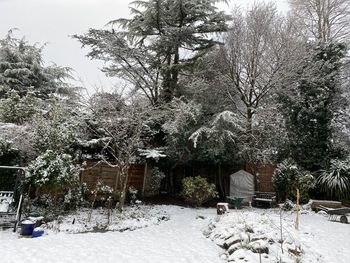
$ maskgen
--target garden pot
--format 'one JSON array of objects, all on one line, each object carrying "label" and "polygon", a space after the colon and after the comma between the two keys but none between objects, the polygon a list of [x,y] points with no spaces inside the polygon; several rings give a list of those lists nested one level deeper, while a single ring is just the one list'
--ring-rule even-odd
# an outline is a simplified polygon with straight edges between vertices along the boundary
[{"label": "garden pot", "polygon": [[21,235],[27,236],[32,235],[36,223],[32,221],[28,220],[24,220],[26,221],[21,222]]}]

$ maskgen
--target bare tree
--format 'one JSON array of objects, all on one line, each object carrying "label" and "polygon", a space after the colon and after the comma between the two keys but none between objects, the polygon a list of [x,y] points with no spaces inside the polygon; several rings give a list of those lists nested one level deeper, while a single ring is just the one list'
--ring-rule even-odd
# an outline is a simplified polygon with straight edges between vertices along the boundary
[{"label": "bare tree", "polygon": [[[124,98],[117,99],[115,93],[112,97],[116,99],[108,101],[103,99],[101,102],[105,104],[105,109],[111,109],[116,107],[115,102],[118,101],[118,109],[113,111],[103,110],[101,112],[101,106],[96,99],[90,100],[89,108],[91,112],[91,119],[87,120],[87,125],[92,138],[89,142],[101,145],[101,153],[100,155],[101,161],[107,164],[111,167],[116,167],[118,171],[116,175],[116,186],[120,193],[119,200],[119,209],[122,210],[124,206],[129,178],[129,171],[130,167],[136,160],[137,151],[142,145],[142,133],[144,125],[144,118],[146,111],[131,101],[127,102],[122,102]],[[106,93],[104,93],[102,98],[106,98]]]},{"label": "bare tree", "polygon": [[289,0],[296,18],[304,27],[311,36],[319,41],[324,42],[331,40],[343,41],[348,39],[350,35],[350,0]]},{"label": "bare tree", "polygon": [[238,9],[234,10],[232,28],[227,37],[226,44],[221,51],[221,57],[227,93],[231,101],[238,111],[246,120],[247,141],[252,133],[253,118],[266,97],[271,94],[272,90],[279,86],[280,75],[288,63],[289,59],[295,52],[298,47],[298,42],[297,31],[289,19],[278,15],[274,4],[270,3],[256,3],[245,15]]}]

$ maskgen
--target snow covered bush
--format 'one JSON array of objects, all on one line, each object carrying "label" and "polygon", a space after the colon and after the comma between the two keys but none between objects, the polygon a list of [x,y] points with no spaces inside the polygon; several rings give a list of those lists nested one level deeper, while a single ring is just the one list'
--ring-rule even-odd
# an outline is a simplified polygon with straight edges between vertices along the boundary
[{"label": "snow covered bush", "polygon": [[154,167],[150,170],[150,174],[146,179],[146,191],[148,195],[155,195],[159,193],[160,185],[161,185],[161,181],[165,178],[165,174],[161,171],[160,171],[158,167]]},{"label": "snow covered bush", "polygon": [[310,189],[315,188],[315,178],[308,172],[303,170],[295,164],[293,160],[289,159],[282,161],[282,163],[278,164],[272,178],[273,183],[278,196],[279,201],[283,201],[287,199],[296,200],[296,189],[299,189],[300,193],[300,203],[307,203],[309,199],[308,193]]},{"label": "snow covered bush", "polygon": [[128,191],[128,198],[130,202],[131,205],[132,203],[132,205],[137,203],[137,199],[138,191],[134,186],[129,186]]},{"label": "snow covered bush", "polygon": [[10,93],[8,98],[0,100],[0,117],[2,121],[12,123],[21,124],[31,119],[37,111],[37,106],[38,102],[36,98],[30,94],[27,95],[21,98],[18,92],[13,89]]},{"label": "snow covered bush", "polygon": [[37,116],[35,123],[33,141],[35,149],[40,153],[44,153],[45,151],[49,150],[61,153],[73,153],[72,146],[76,141],[77,132],[78,126],[78,120],[70,118],[67,113],[62,110],[58,104],[53,104],[50,111],[48,112],[46,117]]},{"label": "snow covered bush", "polygon": [[[35,159],[37,155],[33,146],[33,142],[32,137],[33,139],[32,126],[28,123],[25,125],[18,125],[11,123],[0,123],[0,141],[6,142],[10,143],[12,148],[18,152],[18,158],[13,159],[16,165],[26,166],[27,163]],[[0,162],[4,165],[6,162]]]},{"label": "snow covered bush", "polygon": [[216,188],[215,184],[209,184],[206,179],[201,177],[202,176],[198,176],[194,177],[187,177],[182,180],[183,187],[182,192],[182,196],[185,198],[186,202],[190,203],[191,205],[200,206],[206,201],[217,196]]},{"label": "snow covered bush", "polygon": [[79,167],[74,164],[72,156],[65,154],[58,154],[51,150],[47,150],[46,152],[41,155],[29,165],[28,170],[30,174],[30,179],[31,183],[35,186],[43,189],[49,192],[59,189],[65,189],[67,190],[76,187],[77,183],[78,183]]},{"label": "snow covered bush", "polygon": [[317,181],[323,191],[331,196],[339,198],[349,197],[350,187],[350,158],[343,160],[331,160],[331,164],[329,169],[323,171]]}]

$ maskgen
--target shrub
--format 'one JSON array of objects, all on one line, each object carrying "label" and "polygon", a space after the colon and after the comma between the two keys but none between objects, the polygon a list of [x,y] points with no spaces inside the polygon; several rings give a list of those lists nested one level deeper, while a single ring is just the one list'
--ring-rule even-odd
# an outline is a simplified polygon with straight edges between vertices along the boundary
[{"label": "shrub", "polygon": [[315,179],[313,175],[297,166],[291,159],[287,159],[278,165],[273,175],[272,180],[279,200],[283,201],[287,199],[296,200],[296,189],[299,189],[300,193],[300,203],[307,203],[309,199],[309,195],[308,194],[309,190],[315,187]]},{"label": "shrub", "polygon": [[31,93],[21,98],[18,91],[12,90],[10,93],[8,98],[0,100],[0,119],[5,122],[20,124],[30,120],[34,115],[34,114],[38,112],[38,105],[39,101]]},{"label": "shrub", "polygon": [[48,149],[46,152],[38,157],[29,165],[28,169],[30,176],[31,183],[35,186],[44,188],[49,191],[54,189],[58,187],[73,186],[78,182],[79,169],[80,168],[73,164],[73,159],[70,155],[66,154],[58,154]]},{"label": "shrub", "polygon": [[71,156],[67,154],[59,154],[47,149],[47,151],[38,157],[28,166],[29,178],[29,182],[36,188],[40,188],[43,192],[48,194],[53,199],[53,203],[57,204],[61,203],[66,210],[76,208],[82,200],[82,188],[79,181],[79,167],[74,164]]},{"label": "shrub", "polygon": [[336,197],[340,199],[349,197],[350,185],[350,157],[345,160],[331,160],[331,164],[329,169],[323,171],[317,181],[321,187],[321,190],[326,193],[333,197]]},{"label": "shrub", "polygon": [[209,184],[206,179],[199,176],[195,176],[197,177],[187,177],[182,180],[183,188],[182,192],[182,196],[185,198],[186,202],[188,202],[192,205],[199,206],[211,198],[215,198],[217,196],[217,192],[215,190],[216,188],[214,184]]},{"label": "shrub", "polygon": [[161,181],[165,178],[165,174],[161,171],[160,171],[158,167],[153,167],[150,172],[150,177],[149,175],[146,179],[146,191],[148,195],[156,195],[160,192],[159,191],[161,185]]}]

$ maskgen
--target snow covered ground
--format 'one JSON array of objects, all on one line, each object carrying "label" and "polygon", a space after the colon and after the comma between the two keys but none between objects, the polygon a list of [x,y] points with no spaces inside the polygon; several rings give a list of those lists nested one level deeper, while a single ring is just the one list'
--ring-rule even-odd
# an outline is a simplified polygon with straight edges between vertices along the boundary
[{"label": "snow covered ground", "polygon": [[[234,211],[221,217],[219,220],[215,219],[209,224],[208,229],[203,232],[219,246],[223,247],[227,250],[224,256],[229,262],[259,262],[259,255],[256,251],[261,251],[262,262],[269,263],[282,262],[287,263],[302,262],[346,263],[350,262],[350,225],[337,222],[329,222],[327,216],[308,211],[303,211],[301,218],[299,231],[295,231],[295,213],[291,212],[282,212],[282,239],[280,228],[280,214],[278,209],[261,210],[257,209],[248,210]],[[263,249],[268,249],[269,253],[265,254]],[[283,254],[282,252],[280,239],[282,240]]]},{"label": "snow covered ground", "polygon": [[[239,212],[234,211],[216,221],[216,209],[193,209],[174,206],[157,206],[155,210],[164,211],[169,215],[170,220],[155,224],[149,224],[133,231],[97,233],[71,234],[66,232],[54,233],[51,229],[46,236],[38,238],[23,238],[9,231],[0,231],[0,262],[9,263],[30,262],[82,262],[87,263],[91,262],[152,263],[176,263],[180,262],[193,263],[222,263],[226,261],[220,258],[225,251],[203,235],[211,221],[221,225],[216,227],[222,229],[230,225],[238,217],[249,220],[267,222],[264,218],[274,222],[278,221],[279,215],[277,211],[271,210],[250,209]],[[283,214],[283,224],[287,231],[300,245],[304,253],[302,262],[346,263],[350,262],[350,225],[327,221],[327,218],[310,212],[301,216],[301,228],[299,232],[292,231],[294,215],[287,213]],[[261,262],[268,262],[264,257]],[[205,216],[202,220],[198,215]]]},{"label": "snow covered ground", "polygon": [[99,233],[71,234],[61,232],[57,234],[51,233],[43,237],[37,238],[18,238],[18,235],[8,231],[4,232],[0,232],[0,262],[8,263],[27,262],[33,262],[37,263],[42,262],[67,262],[71,263],[78,262],[98,262],[145,263],[175,263],[186,262],[211,263],[222,262],[219,257],[221,249],[208,239],[204,237],[201,230],[207,225],[208,220],[196,219],[198,213],[207,217],[214,217],[216,212],[214,209],[203,210],[189,209],[172,206],[163,206],[161,210],[166,210],[170,216],[170,220],[162,223],[133,231]]}]

